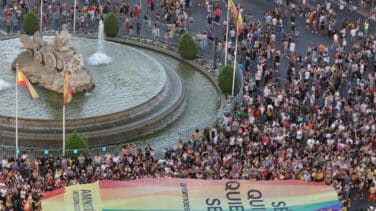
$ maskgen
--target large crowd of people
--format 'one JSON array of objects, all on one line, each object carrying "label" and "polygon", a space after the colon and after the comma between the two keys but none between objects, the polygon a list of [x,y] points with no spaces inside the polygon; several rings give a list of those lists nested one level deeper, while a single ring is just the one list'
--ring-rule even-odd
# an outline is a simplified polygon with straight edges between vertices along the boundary
[{"label": "large crowd of people", "polygon": [[[355,22],[337,19],[335,11],[327,3],[312,9],[298,4],[291,4],[292,8],[279,6],[265,13],[264,17],[252,17],[238,5],[238,10],[244,14],[243,28],[238,38],[238,56],[243,68],[244,78],[240,99],[231,101],[233,110],[224,112],[222,118],[218,119],[213,127],[197,128],[190,139],[179,141],[175,149],[168,149],[162,157],[155,157],[155,152],[150,145],[143,149],[137,147],[133,144],[124,145],[116,154],[108,152],[91,156],[81,154],[75,158],[71,157],[40,156],[33,158],[26,153],[21,154],[18,158],[4,157],[1,162],[0,185],[0,210],[41,210],[42,193],[71,185],[89,183],[104,179],[117,180],[129,180],[141,178],[173,178],[278,180],[295,179],[310,182],[323,182],[334,187],[338,193],[344,210],[350,209],[352,201],[367,199],[370,207],[375,206],[376,190],[376,89],[375,85],[376,71],[376,39],[369,29],[370,21],[360,18]],[[80,9],[84,14],[82,26],[96,22],[95,16],[112,11],[124,20],[124,32],[138,35],[141,25],[149,27],[153,37],[159,37],[159,24],[169,25],[164,37],[167,41],[177,27],[189,30],[195,22],[189,8],[194,4],[208,8],[208,32],[198,34],[199,45],[205,45],[200,41],[213,38],[211,28],[215,25],[221,25],[225,41],[226,24],[230,26],[227,45],[223,44],[223,52],[227,51],[229,62],[234,61],[236,29],[233,23],[222,18],[218,0],[157,0],[146,0],[146,8],[141,8],[141,4],[131,5],[128,0],[121,3],[103,1],[99,5],[88,1]],[[37,12],[39,3],[33,7],[27,6],[24,0],[9,6],[4,0],[3,5],[8,31],[19,29],[12,21],[29,10]],[[301,29],[332,40],[331,47],[320,44],[307,46],[305,53],[296,51],[296,40]],[[63,21],[72,21],[73,8],[68,8],[65,2],[47,1],[47,13],[44,22],[50,21],[50,14],[55,13],[63,17]],[[281,63],[288,61],[287,77],[282,75]],[[302,17],[307,25],[298,27],[296,22]],[[356,198],[350,198],[350,192],[355,190]]]},{"label": "large crowd of people", "polygon": [[[375,146],[376,125],[374,121],[376,97],[375,92],[375,76],[374,66],[376,45],[373,34],[368,32],[369,22],[358,20],[354,23],[344,20],[337,20],[335,12],[326,5],[312,9],[303,6],[286,12],[281,8],[266,12],[263,20],[250,21],[240,36],[242,48],[240,52],[244,57],[244,70],[246,74],[242,101],[234,105],[234,115],[229,116],[221,131],[229,142],[229,146],[238,146],[242,167],[241,172],[247,175],[257,175],[255,179],[301,179],[307,181],[323,181],[334,186],[343,200],[343,208],[351,207],[349,196],[351,189],[355,189],[358,193],[352,200],[364,199],[364,190],[369,190],[368,200],[370,204],[374,203],[375,167],[376,161]],[[330,47],[322,44],[308,46],[305,53],[297,53],[295,42],[300,30],[306,30],[321,36],[327,36],[334,41]],[[282,58],[289,62],[286,80],[281,80],[280,65]],[[299,17],[305,18],[306,26],[298,30],[296,22]],[[254,162],[260,162],[259,166],[253,166]],[[252,165],[244,167],[249,161]]]}]

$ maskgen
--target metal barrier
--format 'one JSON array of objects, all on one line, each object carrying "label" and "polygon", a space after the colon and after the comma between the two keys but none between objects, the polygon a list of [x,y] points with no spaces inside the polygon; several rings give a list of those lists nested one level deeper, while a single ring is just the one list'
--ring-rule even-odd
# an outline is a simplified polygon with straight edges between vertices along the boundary
[{"label": "metal barrier", "polygon": [[[138,147],[142,148],[146,146],[147,144],[151,144],[155,150],[160,152],[155,154],[158,156],[163,150],[163,148],[158,147],[158,143],[166,141],[173,141],[175,142],[179,140],[185,141],[189,141],[191,139],[193,131],[196,129],[201,129],[207,127],[212,127],[217,120],[222,118],[222,114],[216,114],[209,118],[199,121],[197,121],[188,128],[180,128],[177,130],[173,130],[169,131],[167,135],[146,139],[140,139],[136,141],[132,142],[128,142],[123,144],[114,145],[95,147],[89,147],[89,155],[94,155],[97,153],[109,152],[112,153],[121,153],[121,147],[125,144],[134,144]],[[39,155],[45,155],[62,156],[62,149],[52,149],[30,148],[20,148],[17,155],[23,155],[21,154],[26,153],[33,158]],[[13,157],[16,155],[15,147],[0,147],[0,156]],[[76,149],[72,150],[72,154],[78,154],[85,149]]]}]

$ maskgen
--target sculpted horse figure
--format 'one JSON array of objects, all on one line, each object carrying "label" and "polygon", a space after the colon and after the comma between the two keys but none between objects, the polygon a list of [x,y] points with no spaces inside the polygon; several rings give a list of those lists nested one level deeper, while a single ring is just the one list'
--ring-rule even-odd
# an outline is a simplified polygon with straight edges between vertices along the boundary
[{"label": "sculpted horse figure", "polygon": [[20,41],[23,45],[21,49],[25,49],[31,52],[32,54],[36,52],[36,50],[37,52],[39,47],[38,43],[36,43],[27,35],[24,34],[20,36]]}]

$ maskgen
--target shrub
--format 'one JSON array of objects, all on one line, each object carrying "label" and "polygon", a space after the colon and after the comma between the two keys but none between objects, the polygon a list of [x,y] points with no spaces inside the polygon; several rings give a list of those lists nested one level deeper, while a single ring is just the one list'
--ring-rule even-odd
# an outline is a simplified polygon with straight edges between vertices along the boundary
[{"label": "shrub", "polygon": [[117,36],[119,29],[119,23],[117,17],[112,13],[110,13],[104,17],[104,30],[107,36],[112,37],[113,37]]},{"label": "shrub", "polygon": [[183,58],[188,59],[193,59],[196,57],[197,53],[197,51],[195,43],[193,38],[187,31],[180,36],[178,44],[178,51]]},{"label": "shrub", "polygon": [[[231,93],[232,89],[233,73],[233,66],[231,65],[227,65],[221,68],[219,73],[218,80],[219,86],[224,93]],[[235,85],[236,83],[238,81],[235,81]]]},{"label": "shrub", "polygon": [[39,21],[37,17],[34,13],[30,12],[24,16],[23,23],[23,28],[25,33],[29,35],[31,35],[38,31],[39,27]]},{"label": "shrub", "polygon": [[[89,151],[88,150],[88,144],[86,138],[81,135],[75,131],[74,132],[70,134],[65,145],[66,149],[66,154],[67,156],[76,157],[81,153],[82,153],[87,155]],[[77,153],[74,153],[74,150],[77,150]]]}]

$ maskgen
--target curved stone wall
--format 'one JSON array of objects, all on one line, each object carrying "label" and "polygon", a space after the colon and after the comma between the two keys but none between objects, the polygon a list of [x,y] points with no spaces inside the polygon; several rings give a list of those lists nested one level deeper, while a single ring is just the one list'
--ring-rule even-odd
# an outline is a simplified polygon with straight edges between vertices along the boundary
[{"label": "curved stone wall", "polygon": [[[168,94],[168,90],[166,86],[155,96],[148,101],[138,106],[131,109],[110,114],[79,119],[71,119],[66,121],[66,130],[67,134],[75,130],[87,137],[90,147],[100,146],[120,143],[147,135],[155,132],[165,127],[170,123],[177,119],[184,110],[185,102],[185,89],[182,83],[180,76],[175,72],[179,82],[178,88],[181,90],[179,95],[171,107],[166,108],[162,113],[151,115],[142,115],[147,117],[142,118],[137,121],[127,122],[127,119],[131,119],[147,112],[152,112],[153,108],[161,103]],[[62,123],[60,120],[50,120],[30,119],[18,118],[19,130],[19,135],[20,147],[27,148],[61,148],[62,132],[61,133]],[[143,43],[136,42],[119,38],[112,38],[107,40],[119,43],[143,48],[156,51],[162,53],[189,64],[209,78],[216,87],[218,92],[221,93],[218,85],[215,80],[204,68],[193,62],[185,60],[175,53],[161,48]],[[7,146],[14,146],[15,126],[15,117],[0,116],[0,144]],[[221,109],[224,102],[222,93],[221,95]],[[84,35],[87,38],[95,38],[97,37]],[[8,40],[17,37],[7,37]]]}]

